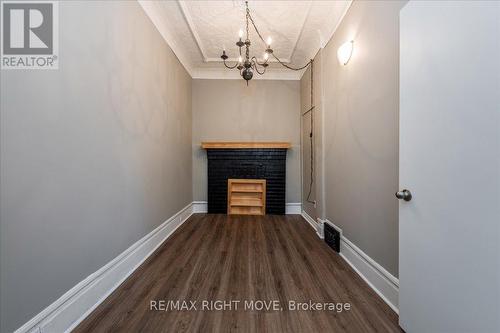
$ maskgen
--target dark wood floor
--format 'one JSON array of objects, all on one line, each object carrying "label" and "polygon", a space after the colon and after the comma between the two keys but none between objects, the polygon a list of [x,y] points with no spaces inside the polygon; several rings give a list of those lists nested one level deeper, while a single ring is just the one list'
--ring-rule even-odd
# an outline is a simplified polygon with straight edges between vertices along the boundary
[{"label": "dark wood floor", "polygon": [[[397,316],[344,261],[318,238],[312,228],[298,215],[256,217],[197,214],[193,216],[176,231],[155,253],[85,320],[76,328],[75,332],[228,332],[232,331],[251,332],[400,332]],[[328,310],[318,311],[305,310],[295,311],[288,309],[289,301],[310,301],[316,302],[349,303],[351,309],[338,312]],[[174,300],[197,301],[195,310],[150,310],[151,301]],[[243,302],[251,300],[278,301],[282,310],[246,310]],[[201,310],[202,302],[212,300],[241,301],[238,305],[224,311]]]}]

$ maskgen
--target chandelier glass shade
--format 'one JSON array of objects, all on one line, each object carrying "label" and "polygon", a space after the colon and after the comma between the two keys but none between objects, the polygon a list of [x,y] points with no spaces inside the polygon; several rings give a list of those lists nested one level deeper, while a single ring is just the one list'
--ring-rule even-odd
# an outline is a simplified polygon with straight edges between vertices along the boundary
[{"label": "chandelier glass shade", "polygon": [[[271,46],[272,39],[270,37],[265,41],[255,24],[249,10],[248,1],[245,1],[246,14],[245,18],[246,28],[246,37],[243,41],[244,34],[243,30],[239,30],[239,39],[236,43],[239,49],[239,57],[237,62],[233,65],[227,64],[228,55],[226,54],[226,50],[223,50],[221,57],[226,68],[239,70],[241,76],[247,83],[253,78],[254,74],[264,75],[269,65],[269,58],[272,57],[281,65],[291,70],[299,71],[309,66],[310,62],[299,68],[295,68],[288,65],[283,62],[275,55]],[[252,44],[249,35],[249,30],[250,24],[251,24],[263,44],[266,45],[262,61],[260,61],[254,56],[250,56],[250,47]]]}]

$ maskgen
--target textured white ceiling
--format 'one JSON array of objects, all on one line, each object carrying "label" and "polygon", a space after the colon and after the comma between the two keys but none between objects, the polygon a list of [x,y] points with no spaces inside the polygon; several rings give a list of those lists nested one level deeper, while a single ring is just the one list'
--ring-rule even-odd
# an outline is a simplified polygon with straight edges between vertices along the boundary
[{"label": "textured white ceiling", "polygon": [[[193,78],[239,78],[238,72],[225,69],[220,57],[224,47],[231,61],[239,56],[236,44],[239,29],[245,30],[245,10],[244,1],[163,1],[139,0],[145,11]],[[302,66],[328,41],[351,3],[351,0],[319,1],[249,1],[251,13],[260,32],[266,38],[271,35],[273,41],[272,47],[276,55],[286,62],[294,66]],[[265,76],[257,78],[279,79],[298,79],[302,73],[285,70],[278,64],[272,64]],[[252,26],[250,26],[251,56],[262,57],[265,47],[256,34]]]}]

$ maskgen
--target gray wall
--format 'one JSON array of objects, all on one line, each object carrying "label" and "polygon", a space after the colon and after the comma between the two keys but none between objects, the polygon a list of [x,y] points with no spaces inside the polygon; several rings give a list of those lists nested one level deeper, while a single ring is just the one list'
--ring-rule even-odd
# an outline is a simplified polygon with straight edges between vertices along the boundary
[{"label": "gray wall", "polygon": [[191,164],[191,79],[136,1],[72,2],[60,2],[60,70],[1,71],[1,148],[0,255],[1,331],[6,332],[17,328],[93,272],[97,270],[182,208],[192,201]]},{"label": "gray wall", "polygon": [[287,179],[286,202],[300,202],[300,86],[298,81],[252,80],[247,87],[243,80],[193,80],[193,93],[192,97],[193,117],[193,186],[194,200],[205,201],[207,197],[207,175],[206,152],[200,148],[201,141],[289,141],[294,146],[288,150],[287,161]]},{"label": "gray wall", "polygon": [[[315,81],[322,82],[322,95],[324,146],[316,149],[324,149],[325,177],[324,214],[319,213],[343,229],[344,235],[372,258],[394,275],[398,277],[398,203],[394,196],[398,188],[398,177],[399,57],[399,11],[405,1],[354,1],[333,37],[322,51],[315,66],[321,66],[321,75],[316,75]],[[354,53],[347,66],[339,66],[336,53],[340,45],[349,40],[354,40]],[[306,74],[301,80],[310,80]]]}]

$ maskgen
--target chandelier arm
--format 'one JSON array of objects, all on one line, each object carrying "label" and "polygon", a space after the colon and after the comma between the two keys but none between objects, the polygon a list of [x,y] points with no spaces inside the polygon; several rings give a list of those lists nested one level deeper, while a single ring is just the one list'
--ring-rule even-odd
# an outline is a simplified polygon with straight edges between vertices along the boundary
[{"label": "chandelier arm", "polygon": [[260,75],[263,75],[265,73],[266,69],[267,68],[263,66],[263,68],[264,68],[262,72],[260,72],[258,67],[259,67],[260,64],[255,60],[255,57],[253,57],[252,60],[252,66],[256,72]]},{"label": "chandelier arm", "polygon": [[235,62],[237,63],[233,66],[228,65],[226,64],[226,60],[223,60],[223,62],[226,68],[231,69],[233,69],[237,67],[239,63],[240,62]]},{"label": "chandelier arm", "polygon": [[262,63],[261,64],[255,56],[253,56],[252,58],[252,62],[253,61],[257,64],[264,67],[263,65],[267,64],[267,61],[266,61]]},{"label": "chandelier arm", "polygon": [[261,73],[259,70],[257,66],[255,66],[255,71],[260,75],[264,75],[266,71],[266,68],[264,68],[264,69]]}]

